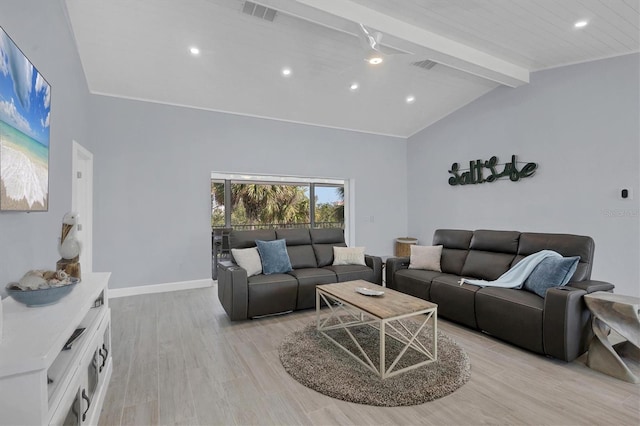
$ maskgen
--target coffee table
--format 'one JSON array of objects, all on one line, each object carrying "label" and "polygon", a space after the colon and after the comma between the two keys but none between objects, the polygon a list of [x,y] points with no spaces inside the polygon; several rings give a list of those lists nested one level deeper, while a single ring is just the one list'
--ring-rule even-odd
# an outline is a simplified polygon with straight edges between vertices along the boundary
[{"label": "coffee table", "polygon": [[[318,332],[323,335],[363,365],[384,379],[431,363],[437,360],[437,305],[433,303],[387,288],[381,287],[363,280],[357,280],[316,286],[316,319]],[[350,328],[367,325],[379,330],[379,365],[375,365],[359,343]],[[338,329],[342,329],[348,334],[358,350],[359,354],[352,352],[325,332]],[[403,344],[403,348],[387,368],[385,360],[385,343],[387,338],[391,338]],[[399,369],[395,367],[410,348],[424,355],[423,361]],[[432,344],[428,349],[417,337],[429,322],[433,322],[432,331]],[[414,333],[401,321],[412,317],[420,318],[420,325]],[[384,294],[380,296],[366,296],[355,291],[360,287],[376,290],[383,290]],[[321,300],[329,306],[329,315],[321,317]]]}]

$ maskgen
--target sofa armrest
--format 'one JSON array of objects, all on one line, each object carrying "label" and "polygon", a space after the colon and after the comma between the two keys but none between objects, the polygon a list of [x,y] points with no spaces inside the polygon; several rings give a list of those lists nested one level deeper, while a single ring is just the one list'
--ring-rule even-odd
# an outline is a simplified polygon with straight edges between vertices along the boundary
[{"label": "sofa armrest", "polygon": [[570,362],[586,351],[592,334],[590,323],[590,313],[583,300],[583,296],[588,292],[572,285],[561,287],[549,288],[544,299],[543,316],[543,345],[545,353],[555,358]]},{"label": "sofa armrest", "polygon": [[247,274],[246,270],[231,262],[220,262],[218,265],[218,297],[221,303],[231,320],[242,320],[248,318],[248,289]]},{"label": "sofa armrest", "polygon": [[590,280],[584,280],[586,281],[575,282],[571,282],[566,285],[569,287],[577,288],[583,290],[587,293],[592,293],[598,291],[607,291],[612,292],[615,286],[610,283],[602,281]]},{"label": "sofa armrest", "polygon": [[382,285],[382,260],[379,256],[365,255],[365,264],[373,269],[374,274],[373,277],[373,282],[377,284]]},{"label": "sofa armrest", "polygon": [[401,269],[407,269],[409,265],[410,261],[410,257],[391,257],[387,259],[386,264],[385,270],[386,280],[386,286],[393,289],[396,289],[394,279],[395,272]]}]

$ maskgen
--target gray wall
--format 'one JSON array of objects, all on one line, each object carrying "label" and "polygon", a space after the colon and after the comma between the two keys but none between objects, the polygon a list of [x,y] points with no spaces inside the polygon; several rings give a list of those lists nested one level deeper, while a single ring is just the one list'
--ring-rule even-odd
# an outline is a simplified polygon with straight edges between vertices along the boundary
[{"label": "gray wall", "polygon": [[[638,174],[639,148],[638,54],[535,73],[531,84],[517,89],[499,88],[409,139],[407,143],[399,139],[88,95],[82,69],[60,0],[3,0],[0,4],[0,24],[52,85],[52,108],[50,168],[50,204],[48,213],[0,213],[0,283],[17,279],[29,268],[52,268],[59,257],[56,250],[61,218],[71,205],[71,140],[75,140],[95,153],[94,269],[113,271],[112,288],[208,278],[210,273],[209,200],[209,172],[220,171],[355,178],[356,184],[356,244],[367,246],[370,253],[391,254],[393,239],[408,233],[429,244],[434,229],[441,227],[515,229],[529,231],[570,232],[594,236],[597,245],[593,277],[614,282],[620,293],[638,294],[639,220],[640,179]],[[446,184],[450,164],[495,155],[506,161],[514,153],[522,160],[540,163],[535,177],[514,184],[508,181],[455,188]],[[634,200],[622,201],[617,194],[622,187],[633,187]]]},{"label": "gray wall", "polygon": [[95,140],[94,161],[95,197],[94,232],[94,269],[113,271],[110,288],[117,288],[211,278],[210,195],[210,175],[211,171],[274,174],[355,179],[356,245],[367,246],[367,252],[382,255],[392,253],[394,238],[405,234],[407,229],[406,190],[406,141],[402,139],[191,109],[93,95],[91,102],[91,128]]},{"label": "gray wall", "polygon": [[71,207],[71,148],[73,139],[90,148],[86,115],[89,93],[72,36],[66,20],[61,1],[31,0],[1,0],[0,5],[0,24],[51,85],[51,111],[49,181],[49,211],[37,213],[0,212],[0,288],[4,288],[5,283],[19,279],[28,269],[41,268],[53,269],[59,257],[57,250],[57,239],[60,234],[62,217]]},{"label": "gray wall", "polygon": [[[507,229],[538,232],[576,233],[593,237],[597,246],[592,278],[613,282],[618,293],[640,295],[639,205],[640,195],[639,156],[639,102],[639,56],[636,54],[533,73],[530,84],[516,89],[499,88],[410,138],[408,142],[408,233],[429,244],[436,228],[489,229]],[[454,187],[448,185],[448,171],[454,161],[464,164],[476,159],[487,160],[494,155],[507,162],[513,153],[522,161],[538,162],[539,167],[535,175],[519,182],[506,181]],[[633,200],[622,200],[619,195],[622,188],[633,188]]]}]

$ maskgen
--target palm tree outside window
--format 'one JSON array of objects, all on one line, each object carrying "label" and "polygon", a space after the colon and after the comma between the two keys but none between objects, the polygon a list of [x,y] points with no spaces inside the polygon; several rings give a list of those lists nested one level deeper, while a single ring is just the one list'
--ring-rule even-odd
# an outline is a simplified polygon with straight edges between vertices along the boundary
[{"label": "palm tree outside window", "polygon": [[289,182],[253,181],[211,178],[211,199],[212,203],[211,220],[212,228],[255,229],[327,227],[345,227],[344,181],[325,183],[314,182],[312,178],[297,178],[303,181],[295,182],[294,178]]}]

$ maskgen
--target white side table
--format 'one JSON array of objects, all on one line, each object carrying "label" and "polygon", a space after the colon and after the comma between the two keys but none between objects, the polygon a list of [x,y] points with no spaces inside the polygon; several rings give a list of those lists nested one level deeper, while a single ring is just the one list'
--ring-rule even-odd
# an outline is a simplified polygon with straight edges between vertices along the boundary
[{"label": "white side table", "polygon": [[[587,365],[591,368],[606,374],[631,383],[640,383],[640,298],[615,294],[607,292],[595,292],[584,296],[585,303],[593,315],[592,326],[594,337],[590,343],[588,353]],[[612,345],[608,338],[610,328],[627,340],[622,342]]]}]

